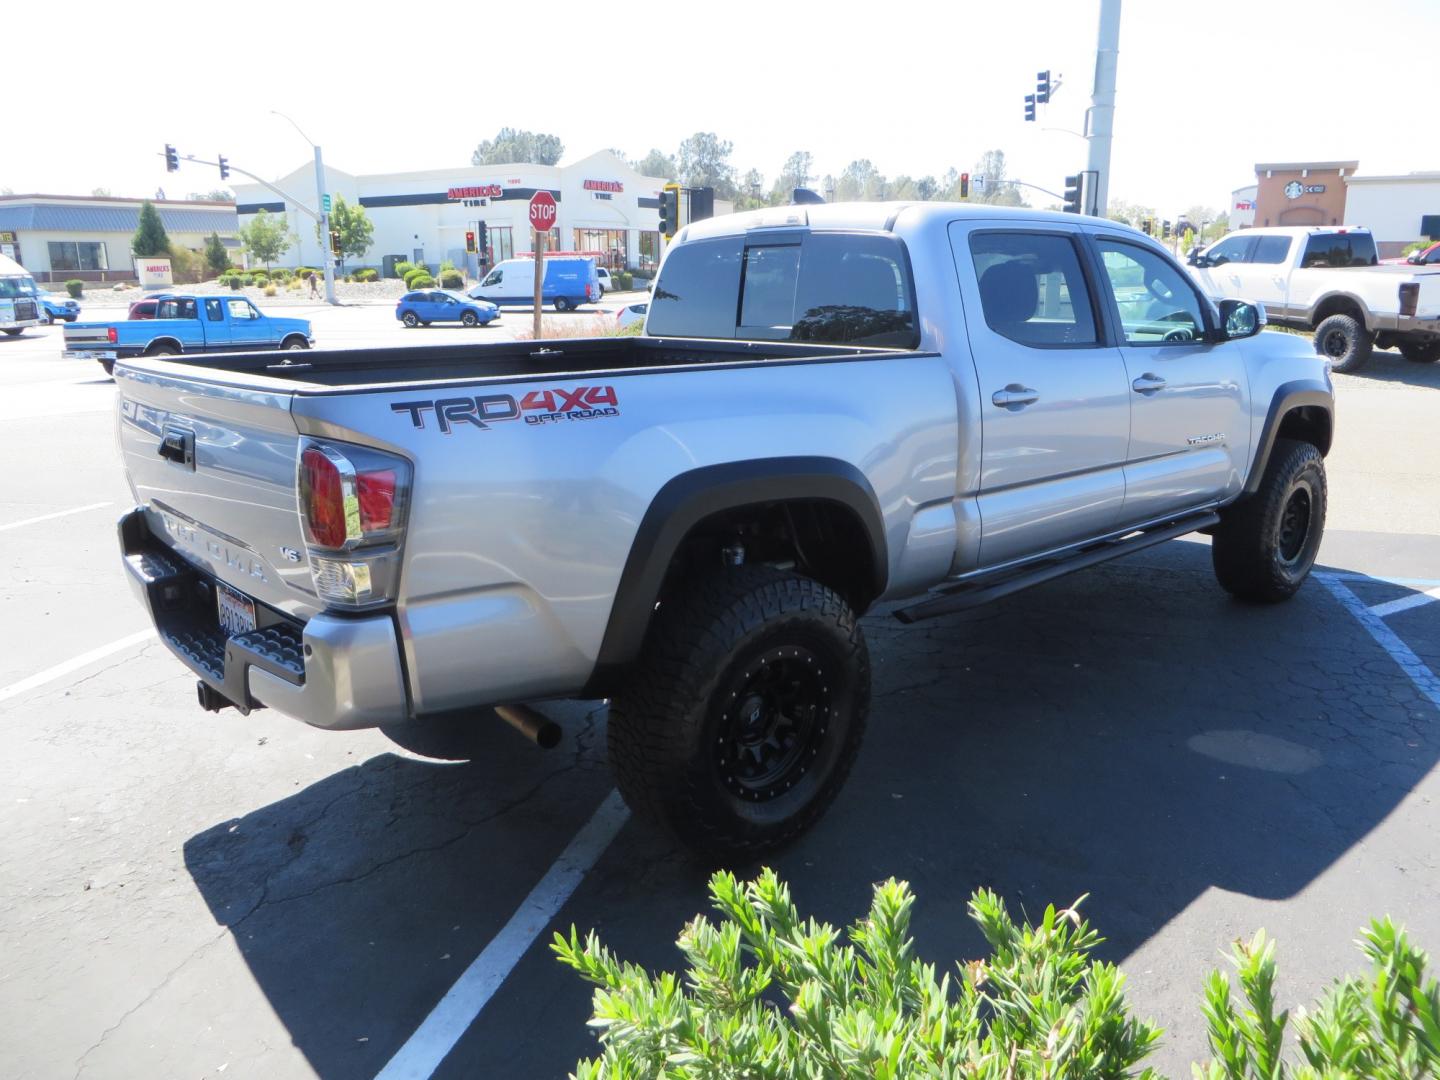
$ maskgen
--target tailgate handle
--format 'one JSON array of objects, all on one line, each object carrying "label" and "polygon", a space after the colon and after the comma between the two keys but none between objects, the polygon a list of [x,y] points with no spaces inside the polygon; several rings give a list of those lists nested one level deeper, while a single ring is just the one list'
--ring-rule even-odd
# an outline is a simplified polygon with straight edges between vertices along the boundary
[{"label": "tailgate handle", "polygon": [[167,427],[158,448],[159,455],[173,463],[194,470],[194,432],[176,427]]}]

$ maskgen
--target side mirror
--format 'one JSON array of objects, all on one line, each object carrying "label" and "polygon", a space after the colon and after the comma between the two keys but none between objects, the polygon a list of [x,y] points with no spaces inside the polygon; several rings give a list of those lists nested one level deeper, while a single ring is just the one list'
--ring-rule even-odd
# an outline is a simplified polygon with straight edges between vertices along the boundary
[{"label": "side mirror", "polygon": [[1236,299],[1224,299],[1219,302],[1219,317],[1224,336],[1228,341],[1255,336],[1266,324],[1266,315],[1262,304]]}]

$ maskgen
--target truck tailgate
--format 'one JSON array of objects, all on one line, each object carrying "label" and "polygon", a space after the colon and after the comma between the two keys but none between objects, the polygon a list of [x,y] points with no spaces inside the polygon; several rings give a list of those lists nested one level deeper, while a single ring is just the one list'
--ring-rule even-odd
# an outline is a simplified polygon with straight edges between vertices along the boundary
[{"label": "truck tailgate", "polygon": [[297,504],[296,483],[299,434],[290,412],[292,394],[283,390],[243,388],[205,379],[128,369],[122,365],[116,372],[118,395],[118,438],[123,462],[138,503],[146,507],[151,529],[176,551],[234,588],[286,614],[306,620],[320,609],[313,591]]}]

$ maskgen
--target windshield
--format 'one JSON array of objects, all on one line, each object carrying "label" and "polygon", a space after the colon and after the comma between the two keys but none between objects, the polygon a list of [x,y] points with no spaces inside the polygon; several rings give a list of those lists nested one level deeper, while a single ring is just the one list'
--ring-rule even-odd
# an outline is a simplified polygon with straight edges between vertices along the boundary
[{"label": "windshield", "polygon": [[33,279],[28,276],[9,276],[0,278],[0,297],[10,298],[24,296],[36,296],[39,292]]}]

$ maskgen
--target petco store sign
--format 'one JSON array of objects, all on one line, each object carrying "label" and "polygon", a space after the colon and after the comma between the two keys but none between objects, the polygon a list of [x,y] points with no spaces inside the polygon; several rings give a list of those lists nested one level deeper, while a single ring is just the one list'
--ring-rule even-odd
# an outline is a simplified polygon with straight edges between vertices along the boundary
[{"label": "petco store sign", "polygon": [[498,184],[487,185],[452,187],[448,189],[447,196],[449,200],[458,200],[482,198],[503,198],[503,188]]}]

